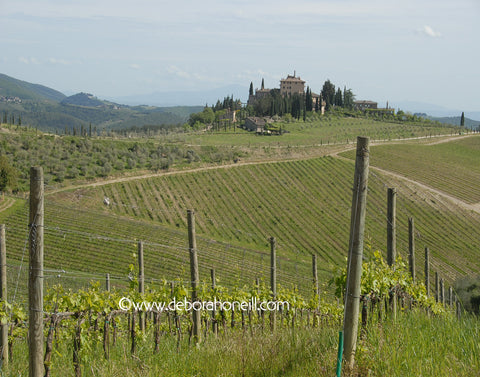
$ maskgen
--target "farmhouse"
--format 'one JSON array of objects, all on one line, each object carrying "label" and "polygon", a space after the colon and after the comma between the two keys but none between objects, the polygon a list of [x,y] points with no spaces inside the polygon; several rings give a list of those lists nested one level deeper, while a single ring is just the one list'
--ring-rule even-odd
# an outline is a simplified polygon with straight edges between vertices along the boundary
[{"label": "farmhouse", "polygon": [[249,131],[253,131],[257,133],[261,134],[265,133],[267,124],[272,123],[273,123],[273,119],[269,117],[247,117],[245,121],[245,126],[243,127]]},{"label": "farmhouse", "polygon": [[387,107],[385,108],[378,108],[378,103],[373,101],[364,100],[360,100],[358,101],[354,101],[354,106],[355,110],[366,112],[373,114],[373,113],[381,115],[394,115],[395,111],[394,109],[388,107],[388,101],[387,103]]},{"label": "farmhouse", "polygon": [[377,109],[378,105],[378,103],[373,101],[365,100],[357,100],[359,101],[354,101],[354,106],[356,110],[365,111],[363,110],[370,109]]},{"label": "farmhouse", "polygon": [[314,109],[316,111],[320,112],[321,115],[324,115],[326,106],[326,103],[322,98],[320,94],[317,94],[313,92],[311,92],[312,100],[312,109]]}]

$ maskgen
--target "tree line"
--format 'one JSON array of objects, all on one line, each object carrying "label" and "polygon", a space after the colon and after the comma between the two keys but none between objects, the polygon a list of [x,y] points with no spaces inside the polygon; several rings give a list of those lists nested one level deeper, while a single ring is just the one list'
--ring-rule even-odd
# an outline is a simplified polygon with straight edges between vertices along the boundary
[{"label": "tree line", "polygon": [[[351,90],[344,87],[343,92],[340,87],[336,89],[334,84],[327,80],[324,84],[319,97],[312,92],[311,88],[308,85],[305,93],[296,93],[286,96],[281,95],[280,89],[273,89],[266,95],[256,100],[253,105],[247,105],[247,114],[254,116],[282,116],[289,113],[295,119],[305,118],[307,112],[318,112],[322,110],[321,108],[324,104],[326,112],[335,107],[339,107],[351,110],[354,106],[354,102],[355,96]],[[253,95],[253,82],[250,85],[249,95]]]}]

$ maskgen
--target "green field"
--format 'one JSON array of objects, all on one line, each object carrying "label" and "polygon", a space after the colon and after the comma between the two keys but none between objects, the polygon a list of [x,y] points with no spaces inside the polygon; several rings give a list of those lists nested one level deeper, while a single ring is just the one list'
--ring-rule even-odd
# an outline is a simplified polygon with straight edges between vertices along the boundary
[{"label": "green field", "polygon": [[[115,175],[123,173],[129,157],[138,167],[129,170],[129,175],[142,174],[166,149],[161,146],[168,142],[168,153],[178,154],[173,170],[155,177],[93,187],[84,186],[48,195],[46,202],[46,266],[67,272],[53,275],[48,283],[66,281],[73,286],[85,285],[91,278],[102,280],[105,272],[117,276],[119,285],[125,284],[125,276],[138,240],[146,242],[147,276],[151,278],[184,279],[188,278],[186,222],[186,209],[196,210],[202,277],[207,280],[210,268],[214,268],[227,286],[251,281],[258,277],[268,280],[269,256],[268,237],[277,238],[280,283],[309,291],[311,284],[311,254],[319,255],[319,272],[324,283],[329,280],[333,267],[344,264],[348,243],[353,163],[325,155],[351,147],[356,134],[362,134],[382,140],[455,134],[458,129],[434,124],[391,123],[359,118],[343,118],[331,116],[306,122],[285,123],[283,136],[257,136],[239,129],[238,133],[174,134],[151,140],[104,139],[100,140],[77,137],[58,138],[37,136],[31,132],[7,130],[3,147],[6,153],[33,148],[53,181],[59,164],[75,167],[75,161],[85,161],[106,149],[112,166],[118,165]],[[398,250],[405,258],[407,251],[407,218],[413,215],[417,226],[417,260],[421,261],[425,245],[433,251],[433,266],[451,283],[457,276],[480,271],[475,250],[479,240],[477,231],[480,220],[479,215],[453,207],[432,194],[421,192],[400,180],[372,172],[370,179],[366,234],[370,248],[384,251],[386,243],[386,188],[398,187]],[[11,268],[16,269],[25,254],[27,215],[26,201],[17,198],[15,204],[0,214],[0,220],[6,224]],[[390,148],[403,148],[419,148],[445,149],[446,155],[455,156],[447,143],[434,146],[386,145],[372,148],[372,164]],[[48,150],[48,142],[56,148],[43,160],[41,150]],[[235,156],[241,156],[239,165],[231,163]],[[76,182],[67,178],[63,184],[71,185]],[[109,198],[111,206],[102,204],[105,197]],[[417,269],[421,277],[423,268],[419,261]],[[188,150],[194,150],[196,158],[191,159]],[[478,138],[461,140],[465,145]],[[47,191],[59,188],[48,184]],[[13,203],[8,197],[5,208]],[[38,140],[43,147],[35,147]]]},{"label": "green field", "polygon": [[[110,360],[104,360],[101,339],[90,339],[83,346],[81,367],[84,375],[103,376],[247,376],[335,376],[339,325],[325,324],[315,327],[304,322],[308,319],[304,317],[298,320],[297,327],[282,327],[272,334],[268,329],[262,330],[257,327],[243,331],[239,325],[216,338],[209,333],[200,347],[193,347],[186,336],[178,342],[175,336],[167,333],[161,336],[158,353],[153,351],[153,325],[148,329],[145,336],[138,336],[137,352],[134,356],[130,356],[128,332],[119,330],[117,345],[111,345]],[[398,312],[396,322],[389,318],[369,324],[368,330],[359,338],[354,376],[396,377],[413,376],[436,377],[477,376],[480,370],[480,350],[478,340],[480,329],[478,319],[470,316],[457,320],[453,314],[432,317],[421,311]],[[75,376],[72,361],[72,335],[56,342],[51,367],[52,376]],[[13,359],[8,367],[2,369],[5,376],[28,375],[28,347],[25,340],[18,339],[14,342]]]},{"label": "green field", "polygon": [[[401,144],[372,146],[371,151],[371,157],[370,164],[384,169],[398,173],[404,176],[435,188],[471,204],[480,202],[480,191],[478,187],[480,180],[480,135],[476,135],[450,142],[430,145],[426,144]],[[352,152],[344,154],[352,158]]]},{"label": "green field", "polygon": [[[303,292],[309,292],[311,281],[311,253],[319,255],[319,272],[323,283],[330,279],[333,266],[344,265],[348,241],[353,163],[331,157],[304,160],[239,166],[179,174],[76,190],[48,196],[46,202],[46,266],[69,271],[58,279],[52,273],[52,281],[69,283],[71,275],[74,282],[89,282],[88,274],[101,280],[107,272],[124,280],[138,239],[146,242],[146,278],[186,279],[188,275],[188,261],[186,227],[186,211],[192,207],[196,212],[201,277],[207,280],[210,267],[215,269],[225,285],[252,282],[257,276],[268,281],[269,252],[268,237],[276,236],[279,256],[279,283],[290,286],[296,283]],[[432,252],[432,267],[450,282],[457,277],[480,271],[476,249],[480,240],[477,230],[480,225],[480,216],[462,209],[454,209],[431,194],[418,192],[402,182],[373,172],[369,184],[366,235],[372,249],[386,250],[386,187],[398,187],[397,212],[397,249],[405,259],[408,250],[407,219],[412,215],[416,223],[418,274],[422,276],[423,247],[428,246]],[[9,258],[18,263],[24,250],[28,207],[20,201],[2,215],[0,220],[8,226]],[[102,203],[105,196],[112,202],[109,208]],[[76,278],[79,270],[85,273]]]},{"label": "green field", "polygon": [[239,146],[258,146],[283,147],[288,146],[292,147],[301,146],[305,147],[322,145],[351,143],[360,135],[368,136],[373,140],[382,140],[401,139],[419,137],[428,137],[438,135],[450,135],[463,131],[459,127],[437,123],[407,122],[397,122],[377,120],[369,118],[348,118],[331,115],[322,117],[314,116],[306,121],[284,122],[279,123],[285,133],[280,136],[256,136],[237,127],[235,133],[233,128],[229,129],[227,133],[220,132],[212,133],[203,132],[184,135],[184,141],[189,144],[200,145],[220,145],[229,144]]},{"label": "green field", "polygon": [[[333,268],[346,266],[354,169],[354,160],[335,156],[336,152],[353,148],[352,142],[356,133],[379,137],[385,144],[372,147],[367,203],[365,256],[367,261],[378,248],[385,256],[387,223],[386,214],[387,188],[397,187],[397,253],[406,259],[408,247],[408,217],[415,218],[417,277],[423,279],[424,247],[430,247],[432,285],[435,271],[451,285],[456,278],[480,272],[478,253],[480,214],[457,205],[439,194],[422,188],[406,180],[372,168],[377,166],[444,191],[468,203],[477,203],[479,136],[473,136],[441,144],[429,145],[437,134],[427,127],[346,119],[331,126],[321,122],[313,124],[292,123],[292,133],[281,136],[257,136],[241,131],[237,134],[180,134],[168,136],[170,146],[183,148],[176,165],[147,178],[135,179],[134,175],[149,173],[147,151],[155,151],[165,140],[101,140],[101,145],[109,150],[112,162],[124,148],[149,144],[143,152],[129,155],[144,158],[142,168],[130,169],[131,178],[124,181],[97,181],[98,185],[66,179],[64,190],[48,185],[45,201],[45,287],[61,284],[65,288],[83,288],[93,280],[103,282],[109,272],[112,287],[123,288],[129,285],[129,264],[136,265],[137,241],[144,241],[146,284],[154,287],[164,280],[182,286],[190,285],[186,209],[195,209],[200,279],[209,284],[211,268],[215,268],[219,284],[234,290],[259,278],[268,286],[270,269],[268,237],[277,239],[277,280],[279,287],[296,288],[307,299],[312,296],[311,254],[317,254],[322,300],[329,303],[339,303],[327,283],[334,275]],[[242,331],[238,319],[236,330],[225,327],[218,340],[209,336],[199,348],[192,347],[187,334],[179,341],[172,335],[162,334],[160,353],[152,353],[152,326],[139,338],[137,355],[130,357],[127,331],[120,332],[120,340],[112,349],[111,361],[104,360],[98,330],[82,352],[84,373],[99,375],[216,375],[313,375],[333,375],[339,324],[327,320],[318,327],[308,325],[309,317],[299,314],[298,329],[283,321],[278,332],[273,333],[255,328]],[[437,376],[478,375],[478,321],[469,317],[458,322],[453,315],[432,316],[418,310],[399,310],[397,321],[376,322],[380,315],[376,312],[359,342],[356,371],[361,375],[382,376],[426,375]],[[9,299],[25,308],[28,273],[28,202],[24,193],[6,197],[0,204],[0,222],[7,225],[7,269]],[[66,337],[55,346],[54,375],[72,375],[72,335],[65,324]],[[11,376],[26,372],[25,337],[19,336],[13,343],[14,360],[6,374]],[[75,158],[84,160],[80,146],[98,141],[80,138],[66,138],[56,146],[68,144]],[[389,143],[389,140],[424,136],[423,140]],[[69,152],[58,147],[57,153],[70,165]],[[200,160],[187,162],[188,150],[194,150]],[[435,132],[449,135],[456,129],[442,128]],[[170,317],[161,323],[164,328],[170,327]],[[125,167],[117,170],[115,176],[123,174]],[[240,161],[233,164],[233,156],[240,156]],[[88,332],[94,324],[84,324]],[[36,143],[31,134],[28,143]]]}]

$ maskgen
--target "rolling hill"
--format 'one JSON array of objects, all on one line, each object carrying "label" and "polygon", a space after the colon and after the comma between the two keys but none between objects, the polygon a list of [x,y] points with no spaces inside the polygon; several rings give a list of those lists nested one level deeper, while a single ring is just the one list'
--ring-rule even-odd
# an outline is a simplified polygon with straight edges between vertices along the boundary
[{"label": "rolling hill", "polygon": [[161,127],[167,125],[182,125],[191,113],[199,111],[203,108],[198,106],[190,107],[177,107],[164,108],[149,106],[128,106],[98,99],[93,94],[79,93],[69,97],[53,89],[41,85],[28,83],[2,74],[0,78],[0,114],[10,122],[13,116],[13,123],[55,133],[62,133],[66,130],[79,129],[91,124],[98,130],[107,129],[114,130],[134,127],[153,126]]},{"label": "rolling hill", "polygon": [[24,101],[45,101],[60,102],[66,97],[63,93],[39,84],[34,84],[16,79],[0,73],[0,96],[9,97],[17,97]]},{"label": "rolling hill", "polygon": [[[210,268],[214,268],[223,285],[229,286],[253,282],[256,276],[268,282],[269,254],[268,236],[276,236],[278,252],[278,284],[290,287],[294,285],[305,295],[311,290],[311,254],[318,255],[320,276],[325,288],[334,267],[344,265],[348,241],[353,161],[331,156],[286,161],[227,165],[223,167],[198,167],[186,172],[167,172],[154,177],[98,183],[53,193],[46,198],[45,246],[46,266],[53,271],[65,271],[51,276],[47,284],[61,283],[67,286],[85,285],[92,279],[102,280],[106,272],[115,277],[113,285],[127,285],[126,274],[128,264],[135,263],[134,254],[138,240],[144,241],[147,279],[188,280],[188,261],[186,211],[192,208],[196,211],[199,258],[201,279],[208,279]],[[397,187],[397,251],[406,260],[408,245],[408,217],[415,218],[417,269],[419,280],[423,275],[423,249],[428,246],[431,251],[431,267],[451,284],[457,277],[480,272],[478,254],[480,214],[458,206],[446,198],[403,179],[375,170],[372,165],[367,202],[366,253],[367,258],[377,249],[385,253],[386,237],[386,192],[388,187]],[[13,206],[2,212],[0,218],[8,227],[9,260],[12,266],[18,265],[22,258],[28,207],[23,199],[17,199]],[[459,149],[466,150],[479,138],[472,137],[469,142],[458,140],[433,149],[454,157]],[[388,147],[403,153],[403,144],[372,147],[372,156]],[[436,155],[423,152],[423,144],[412,142],[410,154],[418,149],[425,160]],[[437,188],[443,177],[437,172],[435,181],[426,176],[426,182]]]}]

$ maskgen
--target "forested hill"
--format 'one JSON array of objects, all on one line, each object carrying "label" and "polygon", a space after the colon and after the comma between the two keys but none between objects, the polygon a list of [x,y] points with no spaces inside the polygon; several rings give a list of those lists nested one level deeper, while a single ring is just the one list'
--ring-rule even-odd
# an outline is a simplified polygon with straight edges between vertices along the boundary
[{"label": "forested hill", "polygon": [[71,133],[91,125],[97,130],[108,129],[122,129],[134,127],[155,126],[163,127],[183,124],[188,118],[191,113],[201,111],[202,107],[195,106],[187,107],[171,107],[167,108],[148,106],[128,106],[102,100],[89,93],[79,93],[69,97],[58,91],[44,86],[15,79],[0,73],[0,122],[17,125],[28,126],[44,131],[59,133],[69,132]]},{"label": "forested hill", "polygon": [[13,101],[16,96],[23,101],[29,100],[36,101],[49,101],[60,102],[66,97],[63,93],[39,84],[34,84],[16,79],[0,73],[0,97],[10,97]]}]

